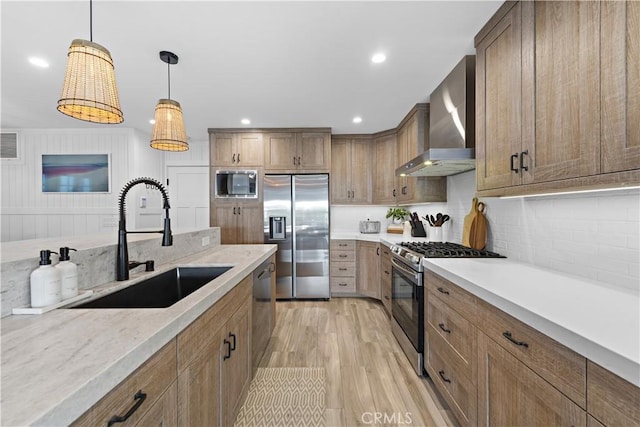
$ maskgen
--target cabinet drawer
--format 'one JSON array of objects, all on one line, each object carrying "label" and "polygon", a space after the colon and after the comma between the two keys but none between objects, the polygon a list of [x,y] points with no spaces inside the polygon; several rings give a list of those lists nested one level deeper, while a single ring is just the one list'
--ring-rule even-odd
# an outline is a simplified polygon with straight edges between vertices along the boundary
[{"label": "cabinet drawer", "polygon": [[332,277],[355,277],[355,272],[356,270],[355,266],[355,262],[331,262],[330,275]]},{"label": "cabinet drawer", "polygon": [[477,426],[477,394],[475,382],[460,373],[465,370],[465,364],[449,344],[440,337],[439,333],[429,325],[427,333],[429,334],[429,344],[427,356],[427,369],[436,386],[450,406],[460,424],[464,426]]},{"label": "cabinet drawer", "polygon": [[477,312],[477,298],[464,290],[438,275],[430,271],[426,271],[424,277],[424,284],[428,293],[429,291],[429,298],[434,297],[439,299],[446,304],[452,307],[459,313],[472,323],[475,323]]},{"label": "cabinet drawer", "polygon": [[331,294],[338,293],[356,293],[356,285],[354,277],[330,277],[330,282]]},{"label": "cabinet drawer", "polygon": [[356,245],[355,241],[353,240],[331,240],[330,243],[330,247],[331,251],[337,250],[346,251],[355,251]]},{"label": "cabinet drawer", "polygon": [[496,308],[480,300],[479,307],[479,318],[478,327],[482,330],[492,339],[547,381],[583,408],[586,408],[586,359],[563,345]]},{"label": "cabinet drawer", "polygon": [[101,425],[106,426],[111,418],[116,415],[123,416],[138,401],[133,398],[140,391],[146,394],[146,398],[140,406],[129,418],[125,423],[119,424],[119,426],[135,426],[154,405],[176,378],[176,340],[172,340],[168,344],[151,357],[139,368],[72,424],[74,427],[83,426],[94,426]]},{"label": "cabinet drawer", "polygon": [[475,374],[476,354],[475,350],[476,332],[476,327],[447,305],[439,303],[439,300],[435,298],[427,298],[427,315],[428,323],[431,328],[431,334],[436,334],[450,346],[460,360],[459,365],[456,371],[464,375],[473,382],[475,382]]},{"label": "cabinet drawer", "polygon": [[635,426],[640,425],[640,388],[592,362],[587,361],[587,412],[593,416],[606,426]]},{"label": "cabinet drawer", "polygon": [[355,261],[355,251],[339,250],[331,250],[331,261]]}]

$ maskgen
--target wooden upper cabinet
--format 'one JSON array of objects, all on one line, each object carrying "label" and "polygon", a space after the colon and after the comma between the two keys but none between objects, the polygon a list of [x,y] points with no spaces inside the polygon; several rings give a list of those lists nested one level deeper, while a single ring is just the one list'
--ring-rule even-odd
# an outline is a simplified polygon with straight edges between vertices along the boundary
[{"label": "wooden upper cabinet", "polygon": [[522,12],[521,3],[517,2],[507,13],[476,45],[476,165],[477,189],[481,190],[521,184],[521,174],[513,173],[511,169],[510,156],[521,151],[522,143],[522,105],[522,51],[521,36]]},{"label": "wooden upper cabinet", "polygon": [[332,138],[331,157],[331,201],[335,204],[371,204],[371,153],[372,143],[370,138],[355,138],[336,136]]},{"label": "wooden upper cabinet", "polygon": [[392,133],[384,136],[376,137],[373,143],[372,156],[372,163],[375,167],[371,169],[373,171],[372,182],[372,198],[374,204],[392,204],[396,202],[396,183],[395,170],[398,165],[397,158],[397,140],[396,135]]},{"label": "wooden upper cabinet", "polygon": [[297,150],[298,156],[298,168],[311,171],[325,172],[329,172],[330,168],[330,150],[331,140],[329,132],[300,132],[298,136]]},{"label": "wooden upper cabinet", "polygon": [[210,166],[234,166],[238,167],[262,166],[264,162],[264,147],[262,134],[257,132],[249,133],[240,133],[212,132],[210,135]]},{"label": "wooden upper cabinet", "polygon": [[315,172],[322,173],[329,172],[330,166],[330,146],[331,142],[330,131],[273,132],[265,133],[265,171],[270,172],[282,172],[286,171],[299,172]]},{"label": "wooden upper cabinet", "polygon": [[294,168],[297,154],[296,134],[292,132],[279,132],[277,133],[265,133],[264,135],[266,156],[266,168],[270,170],[288,170]]},{"label": "wooden upper cabinet", "polygon": [[[526,61],[533,48],[535,67],[525,66],[525,79],[523,92],[526,99],[535,99],[534,122],[525,120],[522,156],[525,152],[522,162],[529,169],[522,171],[525,183],[533,183],[594,175],[600,173],[600,116],[599,111],[600,89],[600,28],[600,4],[596,2],[522,2],[526,25],[533,25],[533,40],[527,36],[532,33],[528,28],[524,28],[523,45]],[[534,8],[533,21],[527,16],[530,8]],[[528,127],[534,125],[534,139]]]},{"label": "wooden upper cabinet", "polygon": [[640,40],[640,3],[632,1],[620,2],[601,2],[601,91],[602,161],[602,171],[606,173],[636,169],[640,168]]}]

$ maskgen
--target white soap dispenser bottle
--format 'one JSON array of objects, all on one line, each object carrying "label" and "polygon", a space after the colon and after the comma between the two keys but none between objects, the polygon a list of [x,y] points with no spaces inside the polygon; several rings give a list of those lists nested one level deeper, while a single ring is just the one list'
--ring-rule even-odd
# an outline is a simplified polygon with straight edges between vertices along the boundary
[{"label": "white soap dispenser bottle", "polygon": [[59,263],[54,267],[59,270],[61,277],[61,299],[64,300],[74,297],[78,294],[78,282],[77,265],[70,261],[69,252],[71,250],[76,251],[76,249],[65,247],[61,247],[59,254]]},{"label": "white soap dispenser bottle", "polygon": [[40,266],[31,273],[30,278],[31,302],[31,307],[42,307],[55,304],[61,301],[61,278],[59,270],[55,268],[51,265],[50,255],[55,252],[47,250],[40,250]]}]

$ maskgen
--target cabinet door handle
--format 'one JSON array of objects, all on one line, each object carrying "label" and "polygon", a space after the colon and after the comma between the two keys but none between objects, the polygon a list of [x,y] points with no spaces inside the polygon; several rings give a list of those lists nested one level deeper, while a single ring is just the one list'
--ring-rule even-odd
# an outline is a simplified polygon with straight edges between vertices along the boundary
[{"label": "cabinet door handle", "polygon": [[231,351],[235,351],[236,349],[236,335],[230,332],[229,335],[230,338],[232,338],[233,342],[231,345]]},{"label": "cabinet door handle", "polygon": [[110,427],[114,424],[125,422],[131,415],[136,412],[146,399],[147,394],[142,392],[140,389],[134,396],[134,404],[123,416],[115,415],[108,421],[108,427]]},{"label": "cabinet door handle", "polygon": [[237,163],[240,163],[240,153],[238,153],[237,156]]},{"label": "cabinet door handle", "polygon": [[449,295],[449,292],[444,289],[445,288],[439,287],[438,286],[437,290],[442,293],[448,295]]},{"label": "cabinet door handle", "polygon": [[442,380],[447,383],[451,383],[451,380],[445,377],[445,372],[441,370],[441,371],[438,372]]},{"label": "cabinet door handle", "polygon": [[514,161],[517,160],[518,156],[518,153],[517,153],[510,156],[510,170],[516,173],[520,172],[519,171],[517,167],[515,165]]},{"label": "cabinet door handle", "polygon": [[401,191],[403,195],[406,195],[407,194],[406,190],[407,188],[408,187],[404,186],[402,187],[402,191]]},{"label": "cabinet door handle", "polygon": [[390,275],[390,272],[387,270],[385,270],[384,273],[388,275]]},{"label": "cabinet door handle", "polygon": [[301,158],[299,155],[297,158],[297,164],[300,165],[301,165]]},{"label": "cabinet door handle", "polygon": [[384,298],[388,300],[390,300],[390,297],[387,295],[385,295]]},{"label": "cabinet door handle", "polygon": [[514,339],[510,331],[504,331],[502,335],[511,342],[518,346],[522,346],[526,348],[529,348],[528,343]]},{"label": "cabinet door handle", "polygon": [[225,339],[224,338],[224,343],[227,347],[227,353],[228,354],[224,355],[223,360],[226,360],[230,358],[231,356],[231,342]]},{"label": "cabinet door handle", "polygon": [[379,257],[380,253],[380,249],[378,246],[376,249],[376,253]]},{"label": "cabinet door handle", "polygon": [[396,195],[396,190],[394,187],[393,192],[392,194],[395,199]]},{"label": "cabinet door handle", "polygon": [[236,207],[233,207],[233,215],[236,215]]},{"label": "cabinet door handle", "polygon": [[521,152],[520,157],[520,169],[526,171],[528,171],[528,166],[527,166],[524,164],[525,160],[525,155],[529,156],[528,155],[528,150],[524,150],[526,151]]},{"label": "cabinet door handle", "polygon": [[237,154],[233,153],[232,158],[232,163],[235,163],[236,161],[236,155]]},{"label": "cabinet door handle", "polygon": [[238,212],[237,210],[239,216],[240,214],[241,216],[241,207],[238,207]]},{"label": "cabinet door handle", "polygon": [[442,331],[446,332],[447,333],[451,333],[451,330],[446,328],[446,327],[443,323],[439,323],[439,325],[438,325]]}]

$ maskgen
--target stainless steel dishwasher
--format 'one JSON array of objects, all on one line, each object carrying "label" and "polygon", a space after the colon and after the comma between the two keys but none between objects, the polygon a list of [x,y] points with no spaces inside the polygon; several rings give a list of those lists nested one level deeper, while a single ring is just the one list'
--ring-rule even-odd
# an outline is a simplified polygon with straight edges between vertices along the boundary
[{"label": "stainless steel dishwasher", "polygon": [[254,374],[268,344],[272,330],[275,325],[272,325],[273,314],[272,297],[272,289],[271,282],[272,274],[275,270],[275,266],[271,259],[267,259],[253,272],[253,296],[252,319],[252,364]]}]

